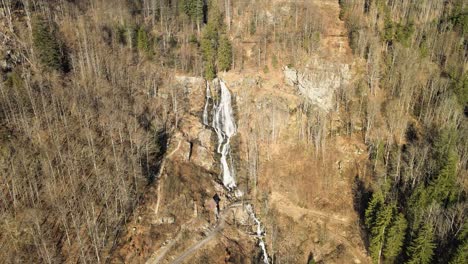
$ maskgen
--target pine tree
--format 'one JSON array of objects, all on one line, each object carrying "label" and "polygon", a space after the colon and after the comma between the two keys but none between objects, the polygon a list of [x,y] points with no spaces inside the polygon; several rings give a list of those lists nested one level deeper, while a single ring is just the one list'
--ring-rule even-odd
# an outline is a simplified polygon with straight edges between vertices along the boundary
[{"label": "pine tree", "polygon": [[181,9],[191,20],[195,22],[200,23],[203,21],[204,13],[204,1],[202,0],[182,0],[179,5]]},{"label": "pine tree", "polygon": [[201,46],[202,55],[204,63],[204,77],[209,80],[215,79],[217,71],[216,68],[216,64],[218,52],[220,33],[222,30],[222,25],[223,21],[220,13],[216,5],[210,7],[208,24],[204,28],[202,33]]},{"label": "pine tree", "polygon": [[426,209],[431,203],[431,201],[426,187],[421,183],[413,192],[410,198],[407,207],[406,205],[408,211],[407,215],[409,222],[409,231],[412,236],[418,228],[423,222],[423,216]]},{"label": "pine tree", "polygon": [[184,14],[190,17],[191,11],[191,5],[193,1],[194,0],[180,0],[179,3],[178,8],[179,6],[179,12]]},{"label": "pine tree", "polygon": [[204,13],[204,1],[202,0],[194,0],[195,2],[193,7],[192,16],[194,20],[198,23],[200,23],[203,21]]},{"label": "pine tree", "polygon": [[450,152],[446,154],[447,156],[444,160],[444,164],[440,171],[435,180],[431,182],[429,187],[431,200],[441,203],[441,205],[454,202],[456,198],[457,190],[456,180],[457,174],[457,167],[458,157],[454,151],[450,151]]},{"label": "pine tree", "polygon": [[449,154],[454,148],[456,140],[456,131],[453,129],[448,128],[450,129],[444,129],[440,131],[438,135],[434,141],[434,159],[436,162],[437,166],[436,170],[438,170],[442,168],[446,162],[446,160]]},{"label": "pine tree", "polygon": [[211,81],[212,80],[215,78],[216,78],[216,71],[215,67],[213,63],[205,63],[204,74],[204,76],[206,79]]},{"label": "pine tree", "polygon": [[365,224],[368,229],[372,229],[374,225],[377,215],[378,212],[383,205],[384,203],[384,199],[383,195],[381,191],[377,191],[379,192],[374,193],[370,202],[369,203],[367,208],[365,212]]},{"label": "pine tree", "polygon": [[142,27],[140,27],[137,32],[137,49],[141,52],[148,53],[150,50],[150,46],[148,36],[146,30]]},{"label": "pine tree", "polygon": [[54,29],[49,24],[47,21],[41,18],[36,18],[33,23],[33,28],[32,32],[33,36],[33,44],[38,57],[40,62],[45,66],[52,69],[62,71],[67,71],[66,57],[62,56],[61,45],[56,34]]},{"label": "pine tree", "polygon": [[223,16],[220,11],[217,1],[209,1],[208,23],[208,25],[215,25],[220,31],[224,31],[223,25],[224,21]]},{"label": "pine tree", "polygon": [[451,259],[450,264],[464,264],[468,263],[468,242],[465,238],[465,240],[462,245],[460,245],[457,249],[456,253],[452,260]]},{"label": "pine tree", "polygon": [[370,250],[371,256],[374,262],[375,263],[379,263],[382,255],[382,250],[386,242],[386,235],[393,216],[394,206],[393,204],[384,206],[377,212],[377,216],[375,222],[372,227],[371,231]]},{"label": "pine tree", "polygon": [[431,223],[425,223],[420,229],[415,239],[412,241],[408,251],[408,255],[409,259],[408,264],[427,264],[431,262],[434,252],[435,245],[434,241],[434,232],[433,227]]},{"label": "pine tree", "polygon": [[407,227],[407,222],[404,215],[400,213],[396,217],[396,218],[391,225],[387,234],[386,244],[384,250],[384,257],[391,262],[401,253],[402,248],[404,241],[405,236]]},{"label": "pine tree", "polygon": [[450,262],[450,264],[464,264],[468,263],[468,221],[465,221],[464,225],[462,230],[458,236],[458,241],[460,241],[460,244]]},{"label": "pine tree", "polygon": [[210,34],[211,34],[206,27],[204,30],[203,37],[201,41],[201,45],[202,55],[204,63],[204,77],[209,80],[213,80],[216,76],[215,59],[216,61],[216,48],[213,44],[213,43],[212,39],[205,37],[206,36]]},{"label": "pine tree", "polygon": [[232,64],[232,47],[230,42],[227,36],[223,35],[220,39],[219,43],[218,54],[217,59],[218,57],[218,69],[221,71],[226,71],[230,69]]}]

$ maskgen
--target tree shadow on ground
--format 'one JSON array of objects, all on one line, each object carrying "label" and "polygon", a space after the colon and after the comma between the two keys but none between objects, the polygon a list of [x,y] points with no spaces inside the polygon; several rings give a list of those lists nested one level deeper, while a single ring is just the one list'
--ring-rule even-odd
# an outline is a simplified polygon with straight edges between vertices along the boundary
[{"label": "tree shadow on ground", "polygon": [[366,247],[367,249],[369,246],[369,236],[365,227],[365,211],[371,198],[372,194],[371,190],[366,187],[364,182],[359,177],[359,175],[356,175],[354,180],[353,187],[353,205],[354,209],[358,214],[359,217],[360,233]]},{"label": "tree shadow on ground", "polygon": [[168,136],[165,130],[161,130],[156,132],[155,139],[155,145],[154,149],[149,151],[142,154],[141,161],[141,166],[142,172],[144,176],[147,180],[148,185],[152,184],[158,176],[158,173],[162,165],[162,162],[167,149]]}]

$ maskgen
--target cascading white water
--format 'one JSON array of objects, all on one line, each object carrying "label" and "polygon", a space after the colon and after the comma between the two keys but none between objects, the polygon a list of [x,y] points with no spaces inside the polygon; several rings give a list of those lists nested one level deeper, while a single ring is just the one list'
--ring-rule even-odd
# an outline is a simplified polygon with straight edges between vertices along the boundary
[{"label": "cascading white water", "polygon": [[221,162],[223,173],[222,172],[224,186],[230,190],[234,189],[236,187],[236,183],[234,177],[234,170],[230,168],[228,161],[228,157],[230,157],[230,139],[236,132],[236,128],[232,111],[231,100],[231,95],[224,82],[220,79],[220,91],[221,89],[220,98],[218,104],[213,104],[213,118],[212,125],[218,137],[218,146],[217,150],[221,155]]},{"label": "cascading white water", "polygon": [[260,248],[262,249],[263,255],[263,260],[265,264],[269,264],[269,261],[267,252],[264,240],[263,239],[263,238],[265,235],[264,231],[262,230],[261,223],[256,216],[252,207],[250,204],[247,204],[246,207],[247,212],[248,212],[254,221],[256,223],[257,227],[256,233]]},{"label": "cascading white water", "polygon": [[[227,158],[230,157],[230,138],[236,134],[237,130],[234,119],[231,101],[231,94],[225,83],[221,80],[219,80],[220,88],[220,97],[217,102],[214,102],[212,112],[213,116],[212,127],[216,132],[218,139],[218,143],[217,152],[221,154],[222,177],[224,186],[230,191],[234,191],[236,196],[240,198],[243,194],[237,187],[235,179],[235,172],[233,167],[228,165],[233,163]],[[255,222],[257,226],[256,236],[259,242],[259,245],[263,253],[263,259],[265,264],[269,264],[269,261],[264,240],[264,231],[262,230],[261,223],[257,217],[251,205],[247,203],[246,210]],[[206,100],[203,115],[203,123],[207,126],[209,122],[208,117],[208,105],[211,98],[211,93],[209,84],[207,81],[206,90]]]}]

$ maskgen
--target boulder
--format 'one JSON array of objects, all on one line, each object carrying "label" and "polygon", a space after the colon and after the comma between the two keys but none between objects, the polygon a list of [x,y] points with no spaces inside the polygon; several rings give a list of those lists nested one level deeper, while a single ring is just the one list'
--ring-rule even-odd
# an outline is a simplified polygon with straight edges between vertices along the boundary
[{"label": "boulder", "polygon": [[200,131],[198,135],[198,140],[200,141],[200,145],[205,148],[210,149],[211,149],[213,144],[212,143],[211,137],[212,135],[212,130],[210,129],[204,129]]},{"label": "boulder", "polygon": [[203,168],[204,169],[210,171],[212,170],[215,163],[214,157],[213,154],[213,150],[205,148],[206,147],[201,146],[198,144],[193,144],[192,149],[191,157],[191,161],[196,165]]},{"label": "boulder", "polygon": [[8,60],[4,59],[2,60],[0,60],[0,68],[3,72],[7,72],[11,71],[13,67],[12,62],[11,64]]},{"label": "boulder", "polygon": [[164,216],[166,217],[162,217],[158,219],[153,223],[155,224],[171,224],[175,223],[175,217],[171,216]]}]

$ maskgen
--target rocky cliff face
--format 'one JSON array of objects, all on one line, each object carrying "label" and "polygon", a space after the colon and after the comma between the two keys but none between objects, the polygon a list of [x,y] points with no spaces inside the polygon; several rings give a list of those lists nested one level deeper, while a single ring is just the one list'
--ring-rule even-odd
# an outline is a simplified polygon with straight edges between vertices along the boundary
[{"label": "rocky cliff face", "polygon": [[350,83],[351,78],[350,65],[346,64],[332,63],[322,59],[320,60],[313,60],[312,65],[301,70],[291,68],[287,66],[283,69],[284,79],[287,84],[298,89],[299,92],[313,104],[320,108],[322,110],[328,112],[333,108],[335,92],[341,87],[346,86]]}]

